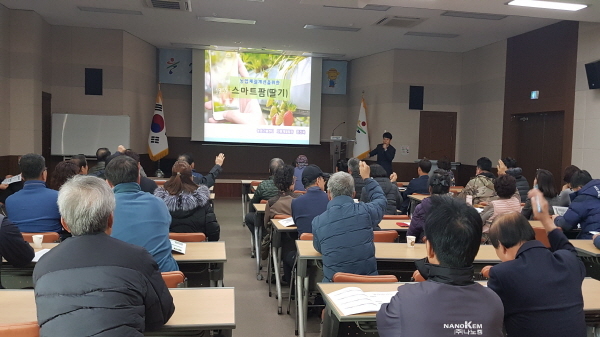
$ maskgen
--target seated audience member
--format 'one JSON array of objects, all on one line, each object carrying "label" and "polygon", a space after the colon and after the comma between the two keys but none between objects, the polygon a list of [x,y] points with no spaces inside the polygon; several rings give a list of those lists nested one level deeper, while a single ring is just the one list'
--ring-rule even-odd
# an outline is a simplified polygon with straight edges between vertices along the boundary
[{"label": "seated audience member", "polygon": [[76,155],[72,156],[71,161],[78,165],[79,169],[79,170],[78,174],[87,175],[88,173],[88,166],[86,157],[82,154],[78,154],[80,155]]},{"label": "seated audience member", "polygon": [[415,193],[424,194],[428,194],[429,192],[428,179],[429,181],[429,173],[432,166],[431,162],[427,159],[423,159],[419,161],[417,173],[418,173],[418,178],[415,178],[410,181],[405,191],[401,195],[403,199],[400,209],[401,214],[407,214],[410,202],[409,196]]},{"label": "seated audience member", "polygon": [[355,198],[359,200],[361,199],[361,194],[363,186],[364,188],[365,183],[363,179],[360,175],[359,168],[360,160],[357,158],[352,157],[348,161],[348,168],[347,172],[353,177],[354,183],[355,193]]},{"label": "seated audience member", "polygon": [[[127,148],[122,154],[130,157],[136,161],[138,165],[140,172],[140,180],[139,184],[142,191],[148,193],[153,194],[158,187],[156,182],[142,174],[143,170],[140,163],[140,156],[135,152]],[[108,163],[110,161],[107,161],[107,165]]]},{"label": "seated audience member", "polygon": [[377,145],[375,149],[369,152],[368,156],[371,157],[377,155],[377,164],[381,165],[386,171],[388,176],[393,173],[392,162],[395,156],[396,150],[391,144],[392,134],[386,131],[383,135],[383,139],[382,143]]},{"label": "seated audience member", "polygon": [[562,188],[562,190],[559,195],[560,202],[558,203],[568,206],[571,202],[570,194],[574,192],[570,184],[572,176],[576,172],[581,170],[575,165],[570,165],[565,169],[563,179],[565,183]]},{"label": "seated audience member", "polygon": [[497,218],[490,232],[490,238],[498,256],[503,262],[492,267],[489,271],[488,287],[499,295],[504,305],[504,324],[508,336],[521,337],[586,336],[586,326],[583,308],[582,282],[586,274],[585,267],[578,257],[575,249],[560,229],[555,226],[548,212],[549,205],[540,191],[532,190],[529,194],[535,201],[539,199],[542,212],[537,214],[537,207],[534,207],[535,218],[541,221],[547,232],[551,248],[547,249],[543,244],[535,239],[535,234],[528,220],[518,213],[510,213]]},{"label": "seated audience member", "polygon": [[[8,218],[0,214],[0,261],[3,258],[10,264],[15,267],[23,267],[29,264],[32,260],[35,254],[33,249],[28,242],[24,240],[22,235],[17,226],[11,222]],[[1,282],[0,283],[0,289],[3,289]]]},{"label": "seated audience member", "polygon": [[57,204],[58,192],[46,187],[47,171],[45,165],[45,159],[40,155],[31,153],[23,156],[19,164],[22,173],[22,177],[25,181],[23,189],[7,198],[6,203],[6,210],[9,217],[19,228],[20,232],[57,232],[62,233],[62,227],[60,223],[60,216]]},{"label": "seated audience member", "polygon": [[184,161],[177,161],[172,168],[172,176],[163,186],[156,189],[154,195],[165,202],[172,218],[170,228],[170,232],[184,233],[203,232],[209,241],[218,241],[220,237],[220,227],[217,221],[216,216],[210,202],[210,192],[208,187],[204,185],[196,185],[193,181],[191,171],[191,167]]},{"label": "seated audience member", "polygon": [[111,151],[104,147],[103,148],[99,148],[96,153],[97,163],[89,172],[88,175],[98,176],[98,172],[103,171],[105,168],[105,162],[107,157],[111,155]]},{"label": "seated audience member", "polygon": [[58,191],[63,184],[70,178],[80,173],[80,168],[75,162],[71,161],[64,161],[57,164],[52,174],[49,187],[54,190]]},{"label": "seated audience member", "polygon": [[581,232],[577,235],[577,239],[591,239],[592,235],[589,231],[600,231],[600,180],[596,179],[592,179],[591,175],[585,170],[581,170],[574,173],[571,179],[571,186],[574,192],[570,195],[571,203],[568,209],[563,216],[554,216],[554,224],[566,231],[576,228],[579,223],[581,227]]},{"label": "seated audience member", "polygon": [[162,272],[180,270],[171,253],[171,244],[168,237],[171,218],[169,211],[163,201],[150,194],[141,191],[139,184],[140,178],[138,164],[135,160],[125,155],[121,155],[109,161],[105,171],[106,179],[114,191],[116,202],[114,214],[114,223],[112,233],[113,237],[129,243],[144,247],[153,257]]},{"label": "seated audience member", "polygon": [[468,195],[472,196],[472,204],[478,204],[481,202],[488,202],[497,197],[494,187],[495,176],[490,171],[492,167],[492,163],[490,159],[486,157],[482,157],[477,160],[476,177],[471,179],[457,197],[463,200],[466,200]]},{"label": "seated audience member", "polygon": [[270,220],[276,215],[292,215],[291,204],[292,204],[292,200],[300,195],[293,193],[295,182],[294,167],[290,165],[285,165],[276,171],[273,177],[273,181],[278,190],[278,194],[275,196],[269,199],[265,208],[264,224],[266,228]]},{"label": "seated audience member", "polygon": [[488,238],[488,234],[491,226],[495,218],[503,214],[513,212],[520,213],[521,209],[520,202],[520,196],[517,191],[516,186],[516,180],[513,176],[506,174],[499,176],[494,182],[494,187],[498,197],[497,199],[489,201],[488,205],[483,210],[481,213],[481,217],[483,222],[483,240],[485,243],[489,243]]},{"label": "seated audience member", "polygon": [[[535,189],[536,187],[544,196],[549,205],[548,211],[552,216],[554,213],[552,206],[559,206],[564,207],[570,205],[566,203],[562,203],[557,194],[554,185],[552,172],[544,169],[537,169],[533,184]],[[521,213],[524,216],[528,219],[533,220],[532,200],[528,198],[526,201]]]},{"label": "seated audience member", "polygon": [[[292,212],[292,217],[297,228],[298,236],[304,233],[312,233],[312,221],[314,217],[321,214],[326,210],[329,199],[324,191],[325,187],[325,179],[330,176],[322,171],[317,165],[308,165],[303,171],[302,181],[307,193],[292,200],[291,208]],[[284,273],[283,280],[288,283],[296,255],[296,248],[293,242],[289,247],[289,251],[284,256],[283,261]],[[290,236],[290,239],[296,239],[297,237]]]},{"label": "seated audience member", "polygon": [[349,172],[348,167],[348,159],[346,158],[340,158],[336,163],[336,172]]},{"label": "seated audience member", "polygon": [[510,157],[506,157],[498,162],[498,175],[507,174],[513,176],[516,180],[516,185],[519,192],[521,202],[525,202],[527,198],[527,194],[530,188],[527,180],[522,174],[522,168],[518,167],[515,159]]},{"label": "seated audience member", "polygon": [[450,197],[432,196],[431,214],[427,217],[425,229],[427,258],[420,260],[415,263],[420,273],[427,281],[418,283],[401,285],[389,304],[383,304],[378,312],[376,317],[379,336],[383,337],[402,336],[444,336],[469,335],[503,337],[502,329],[503,307],[500,298],[491,290],[473,281],[473,262],[479,250],[482,231],[482,221],[476,210],[462,201]]},{"label": "seated audience member", "polygon": [[[415,236],[418,242],[423,241],[424,228],[427,215],[430,213],[431,207],[431,198],[425,198],[416,206],[414,214],[412,216],[409,227],[406,235]],[[437,168],[429,178],[428,185],[429,183],[429,194],[434,195],[448,195],[451,184],[451,179],[449,173],[445,170]]]},{"label": "seated audience member", "polygon": [[383,217],[387,204],[386,199],[381,188],[377,182],[370,178],[370,168],[366,163],[360,162],[360,173],[365,182],[363,193],[368,196],[368,203],[355,203],[353,199],[354,193],[353,178],[348,173],[340,172],[333,174],[328,181],[328,193],[329,202],[325,212],[315,217],[312,222],[313,244],[315,249],[322,254],[324,282],[330,282],[336,272],[342,272],[366,275],[378,275],[375,255],[375,247],[373,241],[373,230],[379,230],[379,223]]},{"label": "seated audience member", "polygon": [[307,156],[303,155],[299,155],[296,159],[295,163],[296,162],[294,170],[294,177],[296,178],[294,188],[294,190],[301,191],[305,191],[304,185],[302,183],[302,173],[304,169],[308,164]]},{"label": "seated audience member", "polygon": [[[372,164],[370,167],[370,174],[371,178],[375,180],[379,185],[382,189],[385,196],[387,200],[387,206],[386,210],[384,214],[389,215],[397,215],[397,208],[402,202],[402,196],[401,196],[395,181],[392,182],[384,169],[380,165],[376,164]],[[367,195],[361,195],[360,201],[364,202],[368,202]]]},{"label": "seated audience member", "polygon": [[177,161],[185,161],[189,164],[192,169],[192,174],[194,179],[194,183],[198,185],[205,185],[210,188],[214,185],[217,178],[219,174],[223,171],[222,167],[225,157],[224,153],[219,153],[215,159],[215,164],[212,168],[207,175],[203,175],[195,171],[195,167],[194,160],[191,154],[186,153],[179,156]]},{"label": "seated audience member", "polygon": [[[267,180],[263,180],[258,186],[255,192],[253,197],[250,202],[250,204],[260,203],[261,200],[267,200],[278,195],[279,190],[275,184],[274,185],[273,176],[278,169],[284,166],[284,162],[279,158],[274,158],[270,160],[269,167],[269,172],[271,176]],[[254,233],[254,225],[256,212],[249,212],[245,217],[245,223],[251,233]]]},{"label": "seated audience member", "polygon": [[41,328],[39,336],[142,336],[142,332],[156,330],[167,322],[175,310],[172,297],[163,280],[156,263],[145,249],[120,241],[109,236],[113,222],[113,211],[115,207],[115,198],[107,183],[95,177],[78,175],[64,184],[59,193],[58,201],[63,225],[73,236],[45,254],[36,265],[33,274],[38,323]]},{"label": "seated audience member", "polygon": [[292,200],[291,207],[293,220],[297,227],[298,234],[308,233],[312,233],[312,221],[314,217],[321,214],[326,210],[329,199],[324,191],[325,185],[325,180],[329,176],[325,173],[323,173],[319,167],[315,165],[308,165],[303,171],[302,182],[306,189],[306,194],[300,196]]},{"label": "seated audience member", "polygon": [[452,170],[452,166],[450,160],[446,157],[442,158],[444,159],[438,160],[437,164],[438,168],[447,172],[451,182],[451,186],[455,186],[455,179],[454,174]]}]

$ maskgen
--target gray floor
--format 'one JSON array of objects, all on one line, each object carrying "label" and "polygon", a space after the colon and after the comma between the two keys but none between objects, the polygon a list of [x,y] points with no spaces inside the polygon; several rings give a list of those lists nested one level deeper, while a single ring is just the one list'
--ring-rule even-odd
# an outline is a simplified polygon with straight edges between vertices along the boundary
[{"label": "gray floor", "polygon": [[[255,274],[255,260],[250,258],[250,232],[246,227],[242,227],[241,206],[239,199],[216,199],[215,204],[215,212],[221,228],[221,238],[226,244],[227,261],[225,265],[224,284],[228,287],[235,287],[236,301],[236,320],[237,328],[233,331],[233,336],[294,336],[294,319],[295,309],[291,310],[291,315],[286,315],[286,306],[284,306],[282,315],[277,315],[277,302],[273,285],[273,297],[268,297],[268,286],[266,282],[257,280]],[[312,337],[319,336],[319,319],[313,316],[309,318],[306,337]],[[288,288],[284,287],[284,302],[287,306],[287,298]],[[263,261],[263,274],[266,278],[266,261]]]}]

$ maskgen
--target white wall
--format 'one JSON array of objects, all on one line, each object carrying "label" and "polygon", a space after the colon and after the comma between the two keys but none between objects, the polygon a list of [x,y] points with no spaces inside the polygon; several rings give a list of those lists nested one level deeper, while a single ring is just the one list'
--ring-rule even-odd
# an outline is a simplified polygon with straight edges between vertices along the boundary
[{"label": "white wall", "polygon": [[483,156],[489,157],[494,164],[501,157],[505,83],[506,61],[507,42],[506,40],[470,51],[462,54],[462,70],[461,79],[460,108],[458,116],[457,139],[457,161],[466,164],[472,165],[476,164],[477,159]]},{"label": "white wall", "polygon": [[584,64],[600,60],[600,24],[586,23],[581,22],[579,28],[579,35],[577,61],[575,102],[574,113],[574,122],[572,156],[572,164],[589,171],[593,178],[600,178],[600,90],[589,90]]}]

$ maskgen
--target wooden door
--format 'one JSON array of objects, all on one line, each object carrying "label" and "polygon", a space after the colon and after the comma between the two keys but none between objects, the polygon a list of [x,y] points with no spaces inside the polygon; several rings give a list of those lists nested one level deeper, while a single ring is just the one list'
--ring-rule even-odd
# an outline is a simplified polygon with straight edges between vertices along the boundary
[{"label": "wooden door", "polygon": [[421,158],[427,157],[429,159],[438,160],[446,157],[451,161],[455,161],[456,137],[456,130],[457,112],[426,111],[421,111],[420,116],[419,139],[419,146],[418,157]]},{"label": "wooden door", "polygon": [[563,145],[563,128],[564,112],[558,112],[536,113],[528,114],[514,115],[511,121],[511,126],[517,128],[517,148],[516,157],[518,166],[523,169],[523,174],[532,186],[535,176],[536,169],[545,169],[551,171],[554,177],[555,187],[560,191],[562,172],[561,164]]}]

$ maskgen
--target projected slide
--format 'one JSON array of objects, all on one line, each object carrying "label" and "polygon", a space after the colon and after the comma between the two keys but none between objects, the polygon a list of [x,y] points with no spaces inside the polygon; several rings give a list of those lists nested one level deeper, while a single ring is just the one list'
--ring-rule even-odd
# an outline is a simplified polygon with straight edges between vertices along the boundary
[{"label": "projected slide", "polygon": [[302,56],[247,53],[206,50],[205,54],[204,123],[204,141],[227,142],[295,144],[309,144],[311,77],[311,58]]}]

